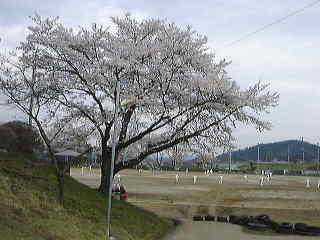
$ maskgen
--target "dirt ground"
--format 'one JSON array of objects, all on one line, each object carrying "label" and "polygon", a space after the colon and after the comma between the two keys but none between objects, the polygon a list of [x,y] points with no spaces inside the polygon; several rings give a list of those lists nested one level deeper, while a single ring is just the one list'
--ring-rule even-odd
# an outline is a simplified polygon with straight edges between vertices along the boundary
[{"label": "dirt ground", "polygon": [[241,240],[304,240],[302,239],[311,240],[319,240],[319,238],[313,237],[309,237],[290,235],[264,235],[252,233],[249,234],[242,231],[242,228],[239,226],[226,223],[221,223],[199,222],[186,222],[177,229],[174,233],[169,235],[165,240],[236,240],[234,239]]},{"label": "dirt ground", "polygon": [[[164,216],[181,220],[183,224],[166,240],[195,239],[213,239],[213,235],[219,239],[233,239],[234,234],[243,235],[243,239],[270,239],[270,237],[243,232],[240,227],[229,224],[225,225],[218,223],[192,222],[192,215],[252,215],[267,214],[277,221],[292,222],[301,222],[320,226],[320,192],[317,188],[318,177],[310,177],[311,188],[306,188],[306,177],[288,176],[273,176],[272,181],[261,186],[258,184],[260,176],[248,175],[248,182],[246,182],[243,175],[233,174],[223,176],[223,184],[218,184],[219,173],[207,176],[203,173],[195,172],[189,172],[187,176],[184,172],[158,172],[154,174],[150,171],[144,171],[141,176],[134,170],[125,170],[120,173],[122,182],[125,186],[129,194],[129,202]],[[72,169],[72,176],[80,181],[93,187],[98,187],[100,174],[97,169],[90,176],[87,171],[82,177],[80,169]],[[273,239],[305,239],[300,237],[288,236],[272,236]],[[175,177],[178,173],[180,177],[180,183],[175,183]],[[198,176],[198,184],[193,184],[193,176]],[[201,238],[197,237],[199,233],[203,233]],[[320,239],[307,237],[306,239]]]}]

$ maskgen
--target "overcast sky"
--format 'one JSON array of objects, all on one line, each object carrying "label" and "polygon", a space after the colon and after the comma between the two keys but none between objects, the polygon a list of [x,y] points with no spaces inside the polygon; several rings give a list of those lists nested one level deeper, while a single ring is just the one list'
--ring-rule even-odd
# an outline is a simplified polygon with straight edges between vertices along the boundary
[{"label": "overcast sky", "polygon": [[[150,17],[166,19],[183,27],[190,24],[198,33],[208,36],[209,45],[218,58],[225,58],[233,62],[228,68],[230,76],[241,86],[245,88],[259,80],[270,84],[270,89],[280,92],[280,105],[264,117],[273,123],[273,130],[259,134],[252,127],[240,126],[235,131],[238,147],[254,145],[258,142],[266,143],[289,139],[297,139],[302,135],[306,141],[315,143],[320,141],[320,81],[319,77],[320,63],[320,2],[285,20],[236,43],[231,43],[254,31],[312,3],[312,0],[301,0],[297,1],[289,0],[209,0],[205,1],[183,0],[176,1],[172,0],[150,1],[144,0],[120,0],[116,1],[100,0],[71,0],[65,1],[53,0],[49,1],[37,0],[0,0],[0,36],[2,40],[0,46],[1,50],[14,47],[26,37],[26,27],[32,23],[28,17],[36,13],[42,16],[59,16],[64,24],[74,27],[89,25],[94,22],[105,24],[110,23],[110,16],[123,15],[128,12],[141,19]],[[0,106],[0,121],[19,119],[22,117],[12,110]]]}]

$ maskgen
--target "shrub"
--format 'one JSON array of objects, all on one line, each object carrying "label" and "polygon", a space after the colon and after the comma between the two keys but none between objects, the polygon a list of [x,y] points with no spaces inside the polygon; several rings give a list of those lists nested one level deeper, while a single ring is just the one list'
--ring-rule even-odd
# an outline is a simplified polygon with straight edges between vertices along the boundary
[{"label": "shrub", "polygon": [[32,153],[35,151],[43,149],[43,145],[42,140],[39,134],[35,128],[31,126],[24,122],[18,121],[11,121],[0,125],[0,137],[1,141],[0,144],[0,148],[5,149],[9,152],[13,152]]}]

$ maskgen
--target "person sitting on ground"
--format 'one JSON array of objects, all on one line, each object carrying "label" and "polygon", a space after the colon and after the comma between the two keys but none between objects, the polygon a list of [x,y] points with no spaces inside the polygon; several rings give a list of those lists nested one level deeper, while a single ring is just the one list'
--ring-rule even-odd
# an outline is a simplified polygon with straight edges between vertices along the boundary
[{"label": "person sitting on ground", "polygon": [[119,185],[121,184],[113,184],[112,188],[112,192],[115,193],[120,193],[121,186]]}]

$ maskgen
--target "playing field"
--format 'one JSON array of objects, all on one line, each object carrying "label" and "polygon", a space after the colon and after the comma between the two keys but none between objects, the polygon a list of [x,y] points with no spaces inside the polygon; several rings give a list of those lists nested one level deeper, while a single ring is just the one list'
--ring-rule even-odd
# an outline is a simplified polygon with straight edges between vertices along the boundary
[{"label": "playing field", "polygon": [[[121,181],[125,186],[129,194],[129,202],[145,208],[164,216],[171,217],[182,220],[188,224],[194,215],[252,215],[267,214],[277,221],[292,222],[303,222],[308,224],[320,226],[320,190],[317,188],[318,178],[314,177],[309,177],[310,181],[310,188],[306,188],[306,181],[307,177],[295,176],[283,176],[273,175],[270,183],[265,182],[263,186],[259,186],[259,176],[253,175],[248,175],[248,181],[245,181],[244,175],[232,174],[223,174],[223,183],[219,185],[218,180],[222,174],[215,173],[212,175],[207,176],[203,173],[197,172],[189,172],[187,176],[184,172],[158,172],[144,171],[140,176],[136,170],[125,170],[120,172],[121,177]],[[80,181],[93,187],[98,187],[100,174],[99,170],[94,170],[94,173],[90,175],[85,170],[83,176],[80,169],[72,169],[72,176]],[[196,185],[193,181],[193,176],[198,176]],[[179,184],[176,183],[176,174],[179,174]]]}]

